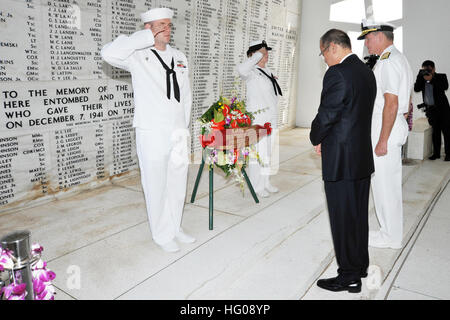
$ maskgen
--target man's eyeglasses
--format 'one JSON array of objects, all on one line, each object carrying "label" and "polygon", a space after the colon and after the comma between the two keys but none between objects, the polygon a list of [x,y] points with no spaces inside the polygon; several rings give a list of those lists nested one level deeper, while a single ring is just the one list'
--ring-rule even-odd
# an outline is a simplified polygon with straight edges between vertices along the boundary
[{"label": "man's eyeglasses", "polygon": [[329,48],[330,45],[329,45],[323,50],[321,50],[319,56],[323,56],[325,51]]}]

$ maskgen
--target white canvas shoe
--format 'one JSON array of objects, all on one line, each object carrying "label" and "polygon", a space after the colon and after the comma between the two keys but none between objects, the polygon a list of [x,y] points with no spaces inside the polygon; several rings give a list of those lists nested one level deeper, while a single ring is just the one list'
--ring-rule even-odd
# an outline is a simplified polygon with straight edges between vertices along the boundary
[{"label": "white canvas shoe", "polygon": [[369,231],[369,245],[370,247],[381,248],[402,249],[402,244],[396,243],[391,242],[390,240],[383,236],[383,234],[379,231]]},{"label": "white canvas shoe", "polygon": [[260,192],[257,192],[258,197],[262,198],[266,198],[270,196],[269,192],[265,190],[264,190]]},{"label": "white canvas shoe", "polygon": [[279,190],[278,188],[274,186],[269,183],[269,184],[264,188],[268,191],[272,193],[276,193],[280,191]]},{"label": "white canvas shoe", "polygon": [[179,241],[183,243],[193,243],[197,240],[195,238],[181,231],[175,235],[175,238]]},{"label": "white canvas shoe", "polygon": [[176,252],[180,250],[178,245],[177,244],[174,240],[172,240],[165,244],[161,244],[159,245],[164,251],[174,253],[172,252]]}]

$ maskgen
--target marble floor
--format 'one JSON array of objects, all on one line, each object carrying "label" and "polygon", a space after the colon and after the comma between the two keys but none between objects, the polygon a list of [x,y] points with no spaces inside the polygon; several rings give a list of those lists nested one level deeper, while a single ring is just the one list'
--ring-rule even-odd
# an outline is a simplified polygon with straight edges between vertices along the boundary
[{"label": "marble floor", "polygon": [[438,198],[412,247],[406,258],[402,262],[400,270],[396,275],[393,284],[388,293],[387,299],[392,300],[404,299],[413,300],[450,300],[450,257],[449,253],[450,233],[450,212],[449,208],[450,200],[450,184],[448,184]]},{"label": "marble floor", "polygon": [[[321,158],[314,153],[309,141],[309,129],[297,128],[280,133],[280,164],[278,172],[271,180],[281,191],[255,203],[248,189],[242,194],[237,184],[214,172],[214,230],[208,230],[208,172],[204,171],[195,202],[189,203],[199,165],[192,164],[189,171],[187,196],[183,219],[183,229],[197,238],[194,244],[183,244],[178,253],[165,253],[152,242],[139,176],[113,181],[107,185],[66,198],[0,216],[0,235],[19,229],[29,229],[32,234],[32,242],[39,242],[45,249],[43,256],[57,276],[54,282],[59,300],[86,299],[272,299],[276,300],[321,299],[377,299],[382,288],[389,287],[382,299],[449,298],[449,259],[448,255],[449,231],[448,205],[450,201],[450,191],[441,193],[450,176],[450,164],[442,161],[413,161],[403,167],[404,219],[404,242],[408,245],[421,229],[423,233],[409,250],[409,246],[399,250],[369,248],[371,265],[381,268],[381,281],[374,284],[372,278],[363,279],[363,291],[359,294],[325,292],[314,285],[318,278],[336,275],[336,266],[321,175]],[[424,228],[418,228],[436,196],[440,196]],[[405,254],[407,248],[409,252],[396,277],[391,277],[397,263]],[[370,229],[378,229],[378,224],[370,201]],[[444,273],[447,283],[444,287],[438,275]],[[424,270],[432,270],[431,278],[425,279]],[[426,267],[431,263],[433,268]]]}]

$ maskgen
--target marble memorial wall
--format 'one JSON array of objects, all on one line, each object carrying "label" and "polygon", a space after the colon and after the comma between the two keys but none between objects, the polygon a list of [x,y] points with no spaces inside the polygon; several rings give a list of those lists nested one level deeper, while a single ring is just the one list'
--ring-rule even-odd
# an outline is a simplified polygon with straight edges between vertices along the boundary
[{"label": "marble memorial wall", "polygon": [[200,148],[198,141],[199,124],[196,120],[221,94],[230,97],[235,94],[245,99],[245,86],[239,79],[234,67],[246,58],[245,53],[251,40],[265,39],[273,48],[269,67],[278,75],[283,94],[280,104],[279,127],[287,126],[289,109],[295,107],[290,98],[295,87],[297,35],[300,16],[300,0],[26,0],[2,0],[0,4],[0,143],[0,213],[88,188],[128,175],[138,174],[139,169],[135,146],[135,137],[132,125],[133,111],[133,92],[129,73],[110,66],[101,60],[100,51],[103,45],[121,34],[131,34],[142,27],[139,14],[153,7],[170,7],[175,11],[172,45],[185,53],[189,60],[193,102],[191,121],[191,147],[193,151]]}]

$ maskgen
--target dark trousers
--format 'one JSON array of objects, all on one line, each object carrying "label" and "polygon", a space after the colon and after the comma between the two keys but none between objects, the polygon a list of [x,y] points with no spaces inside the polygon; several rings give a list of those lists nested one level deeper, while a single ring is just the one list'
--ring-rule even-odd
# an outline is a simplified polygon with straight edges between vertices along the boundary
[{"label": "dark trousers", "polygon": [[324,183],[333,241],[339,276],[347,280],[357,280],[361,278],[361,274],[365,273],[369,265],[368,240],[368,210],[370,183],[370,177],[359,180],[342,180],[333,182],[325,181]]},{"label": "dark trousers", "polygon": [[439,157],[440,157],[441,145],[441,131],[444,137],[444,144],[446,156],[450,156],[450,125],[447,120],[448,119],[442,119],[435,121],[432,126],[432,133],[433,151],[433,155]]}]

